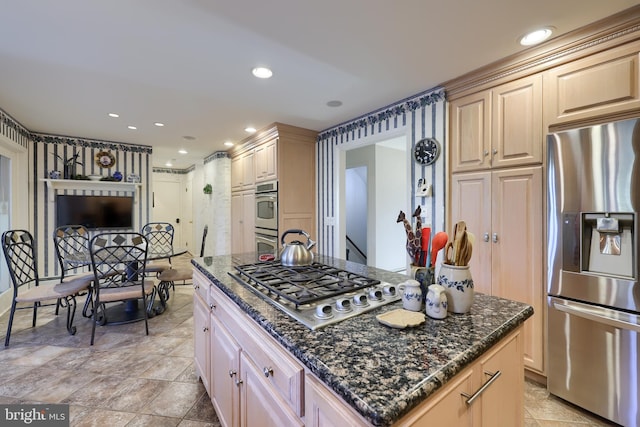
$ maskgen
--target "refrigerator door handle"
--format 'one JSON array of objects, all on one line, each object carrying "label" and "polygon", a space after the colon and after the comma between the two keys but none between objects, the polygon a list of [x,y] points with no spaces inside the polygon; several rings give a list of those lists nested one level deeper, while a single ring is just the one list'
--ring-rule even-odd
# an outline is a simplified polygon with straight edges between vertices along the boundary
[{"label": "refrigerator door handle", "polygon": [[603,323],[616,328],[640,332],[640,324],[638,321],[638,316],[624,313],[624,316],[629,320],[617,319],[606,314],[609,313],[617,317],[620,317],[619,312],[599,307],[567,302],[562,303],[554,302],[554,308],[560,311],[583,318],[601,323]]}]

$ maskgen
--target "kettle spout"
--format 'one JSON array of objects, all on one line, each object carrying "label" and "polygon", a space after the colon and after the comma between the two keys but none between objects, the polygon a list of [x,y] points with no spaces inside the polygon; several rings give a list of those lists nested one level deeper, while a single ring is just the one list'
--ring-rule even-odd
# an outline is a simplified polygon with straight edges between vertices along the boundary
[{"label": "kettle spout", "polygon": [[313,240],[309,238],[308,239],[308,240],[306,248],[307,250],[311,250],[315,245],[317,243]]}]

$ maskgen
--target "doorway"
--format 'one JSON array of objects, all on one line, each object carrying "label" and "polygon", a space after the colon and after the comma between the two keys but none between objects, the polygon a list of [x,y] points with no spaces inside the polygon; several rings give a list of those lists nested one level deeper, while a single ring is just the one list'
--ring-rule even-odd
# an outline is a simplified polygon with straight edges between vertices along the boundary
[{"label": "doorway", "polygon": [[[406,271],[408,264],[405,247],[406,239],[404,228],[398,225],[396,221],[400,210],[407,211],[411,206],[410,199],[411,189],[408,138],[403,133],[396,136],[366,142],[354,148],[338,151],[340,169],[338,173],[339,205],[344,207],[340,212],[337,223],[338,253],[346,259],[349,248],[349,260],[386,270],[402,272]],[[361,249],[365,258],[360,255],[359,261],[347,236]]]},{"label": "doorway", "polygon": [[181,186],[179,181],[171,180],[154,179],[153,186],[154,184],[152,215],[153,222],[166,222],[172,224],[174,228],[174,247],[184,247],[184,243],[182,239],[181,212],[181,193],[180,188]]}]

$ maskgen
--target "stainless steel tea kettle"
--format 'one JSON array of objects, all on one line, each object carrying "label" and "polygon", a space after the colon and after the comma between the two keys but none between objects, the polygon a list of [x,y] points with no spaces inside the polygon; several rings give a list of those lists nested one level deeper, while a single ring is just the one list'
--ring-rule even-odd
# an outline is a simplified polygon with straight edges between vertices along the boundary
[{"label": "stainless steel tea kettle", "polygon": [[[310,249],[315,245],[315,241],[311,240],[310,235],[305,231],[298,229],[291,229],[283,232],[281,239],[282,250],[280,254],[280,260],[282,265],[291,267],[312,265],[313,260],[313,254]],[[306,245],[297,240],[293,241],[289,243],[285,243],[285,235],[293,233],[304,235],[307,239]]]}]

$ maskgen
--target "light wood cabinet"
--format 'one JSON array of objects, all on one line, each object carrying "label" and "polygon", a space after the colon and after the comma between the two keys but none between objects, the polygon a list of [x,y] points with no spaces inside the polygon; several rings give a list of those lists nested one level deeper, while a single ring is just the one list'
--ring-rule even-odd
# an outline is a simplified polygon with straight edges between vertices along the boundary
[{"label": "light wood cabinet", "polygon": [[[232,252],[235,253],[255,250],[255,206],[251,212],[237,198],[237,193],[253,191],[256,183],[278,179],[278,235],[289,229],[303,229],[315,237],[316,231],[316,144],[317,132],[278,123],[274,123],[241,142],[237,148],[231,152],[232,200]],[[245,185],[249,178],[243,178],[250,163],[252,165],[251,186]],[[241,244],[245,239],[250,234],[251,245]]]},{"label": "light wood cabinet", "polygon": [[194,315],[194,359],[196,375],[201,379],[206,390],[210,391],[210,369],[211,365],[210,356],[210,309],[207,300],[209,285],[208,281],[199,274],[194,272],[193,279],[194,293],[193,297]]},{"label": "light wood cabinet", "polygon": [[211,342],[211,387],[208,391],[220,420],[224,426],[283,425],[291,426],[304,425],[301,420],[303,413],[303,368],[298,362],[280,348],[278,344],[249,320],[244,313],[235,308],[230,300],[212,285],[210,289],[212,335]]},{"label": "light wood cabinet", "polygon": [[231,187],[232,191],[254,190],[255,181],[255,162],[254,151],[246,152],[236,157],[231,159]]},{"label": "light wood cabinet", "polygon": [[239,253],[256,251],[255,234],[255,194],[253,190],[237,192],[231,193],[231,232],[232,236],[231,243],[231,247],[232,253]]},{"label": "light wood cabinet", "polygon": [[524,323],[524,356],[526,367],[543,373],[544,365],[544,332],[543,245],[543,215],[542,167],[536,166],[490,171],[452,174],[451,224],[464,219],[468,230],[476,235],[470,267],[475,289],[480,292],[526,303],[534,307],[534,315]]},{"label": "light wood cabinet", "polygon": [[542,75],[535,75],[502,85],[490,90],[469,95],[450,102],[451,132],[451,172],[457,172],[537,164],[542,164],[543,143],[542,128]]},{"label": "light wood cabinet", "polygon": [[254,152],[255,160],[255,179],[256,183],[260,182],[273,180],[277,179],[277,145],[278,139],[273,139],[255,148]]},{"label": "light wood cabinet", "polygon": [[637,43],[624,46],[589,56],[549,70],[544,73],[545,87],[545,109],[547,113],[547,123],[554,124],[589,119],[594,117],[619,113],[640,108],[640,60],[639,47]]},{"label": "light wood cabinet", "polygon": [[[524,389],[522,329],[521,326],[502,340],[475,362],[446,383],[444,387],[395,423],[394,426],[424,426],[461,427],[468,426],[515,427],[524,425]],[[342,425],[357,426],[370,425],[332,391],[312,374],[307,374],[305,384],[306,402],[305,425],[309,427],[318,427]]]}]

